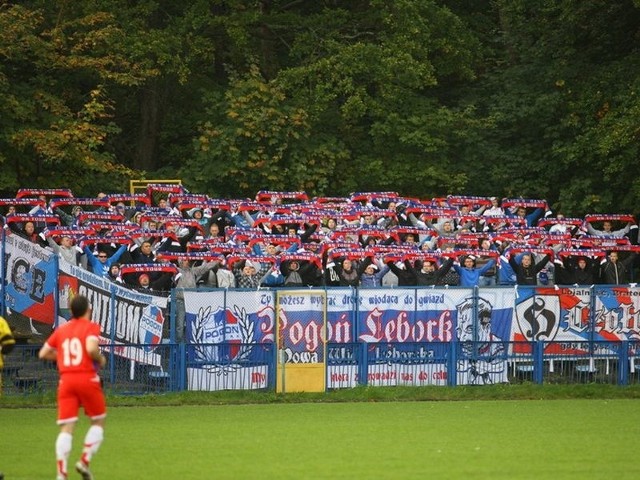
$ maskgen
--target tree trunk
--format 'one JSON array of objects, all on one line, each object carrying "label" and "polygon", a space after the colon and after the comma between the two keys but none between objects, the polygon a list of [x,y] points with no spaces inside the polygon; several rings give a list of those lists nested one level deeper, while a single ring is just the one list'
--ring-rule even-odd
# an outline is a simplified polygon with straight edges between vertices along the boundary
[{"label": "tree trunk", "polygon": [[157,170],[159,161],[158,156],[158,146],[163,114],[163,106],[166,95],[166,89],[163,81],[159,79],[150,81],[140,92],[140,125],[138,142],[136,156],[134,160],[133,168],[139,170],[150,171]]}]

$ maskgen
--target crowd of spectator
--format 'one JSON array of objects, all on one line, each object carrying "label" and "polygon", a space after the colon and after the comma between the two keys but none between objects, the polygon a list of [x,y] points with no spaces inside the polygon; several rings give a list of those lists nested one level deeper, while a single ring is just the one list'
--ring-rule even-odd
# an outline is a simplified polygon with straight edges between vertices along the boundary
[{"label": "crowd of spectator", "polygon": [[69,189],[21,189],[13,199],[0,199],[4,209],[3,224],[8,234],[17,234],[54,252],[64,261],[140,291],[167,293],[173,288],[233,288],[339,286],[359,287],[428,286],[562,285],[623,284],[633,282],[638,260],[638,227],[632,215],[596,214],[567,219],[561,212],[551,212],[545,200],[451,195],[427,200],[403,197],[394,192],[353,193],[350,197],[322,197],[311,199],[303,192],[258,192],[254,200],[213,199],[201,194],[189,194],[181,185],[151,184],[144,193],[107,195],[101,192],[96,198],[75,198]]}]

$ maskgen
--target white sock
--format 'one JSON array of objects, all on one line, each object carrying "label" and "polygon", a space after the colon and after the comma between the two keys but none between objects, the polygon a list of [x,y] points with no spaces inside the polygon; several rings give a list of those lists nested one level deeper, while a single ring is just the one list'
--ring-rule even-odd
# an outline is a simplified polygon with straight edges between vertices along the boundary
[{"label": "white sock", "polygon": [[89,428],[85,437],[81,460],[87,465],[90,463],[92,457],[98,450],[103,440],[103,426],[94,425]]},{"label": "white sock", "polygon": [[58,474],[66,476],[67,474],[67,464],[69,455],[71,451],[72,445],[72,441],[73,437],[70,433],[60,432],[57,437],[55,446],[56,454],[57,466]]}]

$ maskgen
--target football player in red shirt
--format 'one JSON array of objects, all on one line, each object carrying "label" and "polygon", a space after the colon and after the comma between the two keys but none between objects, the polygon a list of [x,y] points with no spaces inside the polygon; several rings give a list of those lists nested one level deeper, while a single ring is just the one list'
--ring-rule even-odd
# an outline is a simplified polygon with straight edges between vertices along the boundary
[{"label": "football player in red shirt", "polygon": [[39,353],[39,359],[56,361],[60,377],[57,396],[58,402],[58,423],[60,430],[55,444],[57,463],[57,480],[67,480],[67,462],[72,446],[72,435],[78,416],[79,407],[83,406],[85,413],[90,419],[91,425],[85,437],[82,455],[75,467],[84,480],[94,479],[89,468],[90,460],[102,444],[104,421],[106,414],[106,402],[97,370],[107,363],[99,348],[100,329],[98,324],[91,322],[91,307],[86,297],[78,295],[71,302],[72,319],[55,330],[42,347]]}]

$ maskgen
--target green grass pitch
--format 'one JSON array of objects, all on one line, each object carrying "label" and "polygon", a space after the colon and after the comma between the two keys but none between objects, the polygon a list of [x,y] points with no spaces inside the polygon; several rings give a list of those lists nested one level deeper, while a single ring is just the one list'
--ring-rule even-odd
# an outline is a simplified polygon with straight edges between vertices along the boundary
[{"label": "green grass pitch", "polygon": [[[109,409],[104,442],[92,465],[96,480],[195,479],[588,479],[640,479],[640,463],[636,454],[640,436],[640,408],[637,400],[500,400],[490,401],[323,403],[157,407],[114,407]],[[8,480],[54,479],[54,441],[57,431],[54,409],[0,408],[0,469]],[[77,426],[71,463],[77,459],[88,422],[84,418]],[[74,471],[69,478],[80,478]]]}]

